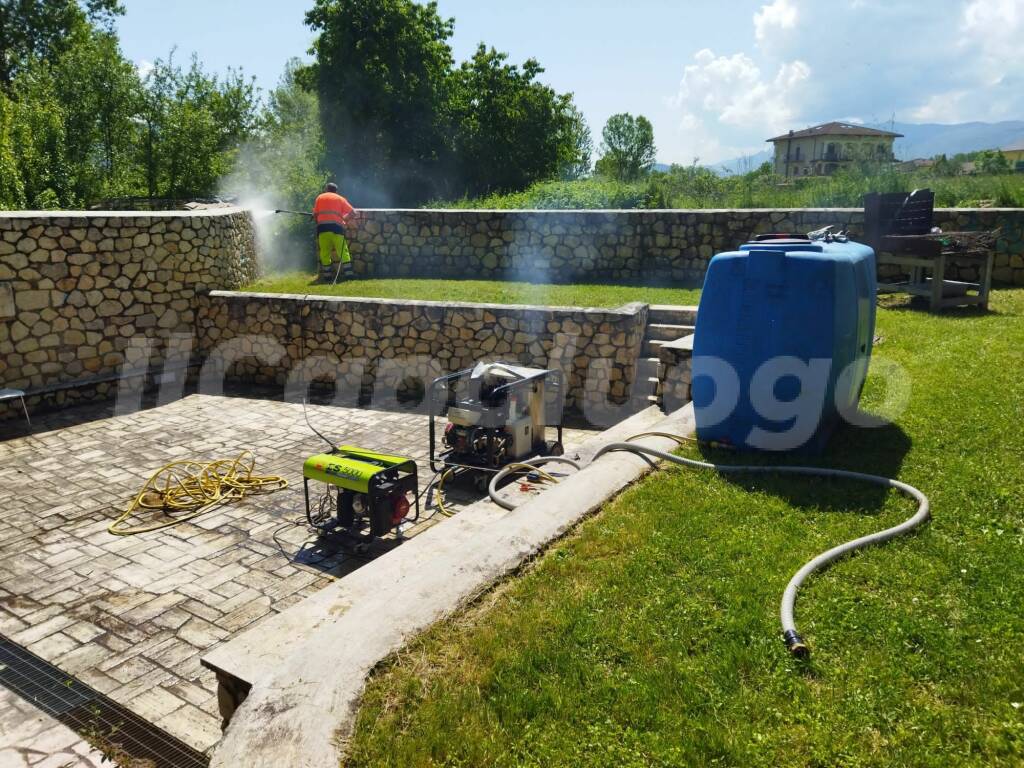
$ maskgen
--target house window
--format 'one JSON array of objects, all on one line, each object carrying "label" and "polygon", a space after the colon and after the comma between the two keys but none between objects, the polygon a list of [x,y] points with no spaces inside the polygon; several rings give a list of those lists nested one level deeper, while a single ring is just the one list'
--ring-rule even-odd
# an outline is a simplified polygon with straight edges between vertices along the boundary
[{"label": "house window", "polygon": [[801,160],[801,147],[797,146],[794,151],[793,160],[797,161]]}]

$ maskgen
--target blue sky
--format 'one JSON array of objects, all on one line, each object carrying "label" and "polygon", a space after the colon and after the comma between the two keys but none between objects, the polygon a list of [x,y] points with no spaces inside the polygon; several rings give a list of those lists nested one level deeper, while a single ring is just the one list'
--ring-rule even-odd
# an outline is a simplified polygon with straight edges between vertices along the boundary
[{"label": "blue sky", "polygon": [[[877,125],[893,117],[902,122],[955,122],[978,120],[1024,119],[1024,0],[731,0],[727,2],[520,0],[513,2],[439,0],[441,13],[456,18],[453,46],[457,61],[469,56],[481,40],[511,54],[514,61],[536,57],[547,70],[541,78],[560,91],[572,91],[598,142],[600,129],[610,114],[622,111],[647,115],[654,123],[659,161],[712,163],[765,149],[764,139],[782,131],[832,119],[855,120]],[[210,71],[239,65],[265,89],[273,87],[288,57],[304,55],[313,37],[302,21],[308,2],[260,0],[126,0],[127,14],[118,22],[124,53],[141,67],[177,46],[180,57],[196,52]]]}]

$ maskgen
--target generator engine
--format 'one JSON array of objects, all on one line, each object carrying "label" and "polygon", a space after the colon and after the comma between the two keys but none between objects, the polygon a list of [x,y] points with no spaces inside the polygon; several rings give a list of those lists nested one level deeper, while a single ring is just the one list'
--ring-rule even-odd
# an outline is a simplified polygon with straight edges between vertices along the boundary
[{"label": "generator engine", "polygon": [[[368,538],[379,537],[407,522],[413,522],[419,518],[419,505],[416,463],[410,458],[379,453],[352,446],[341,446],[328,453],[315,455],[305,461],[303,471],[307,519],[311,525],[322,531],[342,529],[357,535],[368,528]],[[315,511],[310,502],[309,484],[311,480],[331,486],[320,498]]]},{"label": "generator engine", "polygon": [[[557,454],[562,452],[562,428],[559,417],[551,425],[547,416],[548,397],[561,389],[561,372],[553,370],[530,368],[502,362],[486,363],[436,379],[431,386],[430,452],[431,468],[436,471],[445,466],[462,468],[497,469],[511,462],[542,454]],[[443,431],[441,451],[437,452],[434,415],[446,415],[448,419]],[[547,426],[557,429],[557,438],[550,444],[547,439]],[[439,414],[433,411],[438,403],[442,406]]]}]

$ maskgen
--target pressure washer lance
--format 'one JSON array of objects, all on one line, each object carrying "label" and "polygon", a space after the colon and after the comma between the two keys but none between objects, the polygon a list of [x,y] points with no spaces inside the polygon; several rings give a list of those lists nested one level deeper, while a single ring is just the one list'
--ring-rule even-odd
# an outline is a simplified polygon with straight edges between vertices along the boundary
[{"label": "pressure washer lance", "polygon": [[[898,525],[842,543],[816,556],[804,564],[790,580],[784,591],[780,606],[780,621],[783,638],[788,650],[797,658],[807,659],[811,651],[797,630],[794,618],[794,609],[797,592],[810,575],[823,569],[843,557],[871,544],[880,544],[910,532],[930,520],[930,502],[923,492],[912,486],[894,479],[864,473],[827,468],[800,466],[733,465],[717,464],[690,459],[630,442],[616,442],[604,446],[594,455],[591,464],[607,453],[623,451],[656,458],[687,467],[712,470],[721,474],[787,474],[852,480],[895,489],[918,502],[917,510],[913,515]],[[562,457],[546,456],[507,467],[493,477],[488,488],[490,499],[505,509],[513,509],[517,506],[497,495],[497,485],[513,471],[539,470],[540,465],[557,462],[579,467],[577,463]],[[666,433],[644,433],[627,439],[632,440],[647,436],[659,436],[672,439],[681,444],[692,439]]]},{"label": "pressure washer lance", "polygon": [[[282,209],[276,209],[273,214],[278,214],[283,213],[303,216],[313,218],[314,213]],[[343,266],[341,261],[339,260],[335,275],[331,285],[333,286],[337,284]]]}]

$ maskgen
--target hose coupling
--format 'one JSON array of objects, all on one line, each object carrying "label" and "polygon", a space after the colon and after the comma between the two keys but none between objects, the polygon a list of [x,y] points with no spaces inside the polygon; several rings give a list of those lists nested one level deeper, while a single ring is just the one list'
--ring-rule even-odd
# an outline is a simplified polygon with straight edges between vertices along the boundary
[{"label": "hose coupling", "polygon": [[810,650],[801,637],[795,630],[786,630],[783,634],[783,638],[786,645],[791,654],[797,658],[803,660],[808,658],[810,654]]}]

